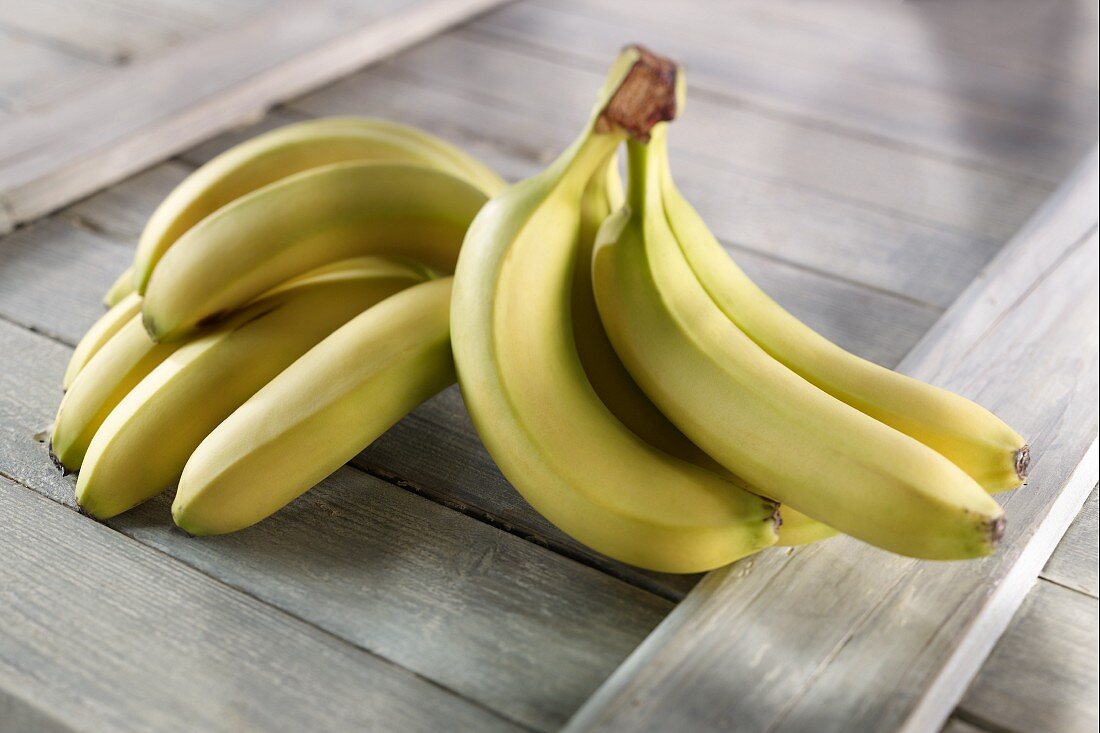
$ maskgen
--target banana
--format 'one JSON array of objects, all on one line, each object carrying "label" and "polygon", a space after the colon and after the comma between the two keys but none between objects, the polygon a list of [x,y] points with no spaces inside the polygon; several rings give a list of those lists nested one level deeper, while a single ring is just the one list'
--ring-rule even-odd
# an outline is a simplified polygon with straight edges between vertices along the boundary
[{"label": "banana", "polygon": [[129,295],[135,292],[133,267],[132,266],[124,270],[112,284],[104,295],[103,304],[110,309],[120,302]]},{"label": "banana", "polygon": [[184,336],[202,324],[219,319],[281,281],[341,258],[365,255],[390,255],[414,259],[442,272],[452,272],[466,228],[486,199],[485,194],[468,182],[444,172],[416,165],[353,162],[326,166],[299,173],[247,195],[216,211],[186,232],[163,256],[148,282],[143,309],[144,324],[155,341],[171,341]]},{"label": "banana", "polygon": [[479,435],[505,475],[533,507],[574,538],[620,561],[659,571],[692,573],[723,565],[775,542],[775,504],[743,491],[718,476],[665,453],[640,438],[612,414],[592,388],[580,360],[570,316],[582,194],[587,183],[627,134],[644,135],[656,119],[668,119],[674,110],[668,61],[632,46],[617,59],[593,116],[578,140],[545,171],[510,188],[490,201],[471,225],[458,260],[451,311],[452,339],[457,372],[464,399]]},{"label": "banana", "polygon": [[418,404],[455,381],[449,336],[450,277],[413,286],[366,310],[324,339],[240,406],[201,442],[185,465],[172,509],[176,524],[193,535],[219,534],[244,528],[272,514],[344,464]]},{"label": "banana", "polygon": [[69,471],[75,471],[80,469],[93,436],[111,411],[145,376],[180,346],[179,342],[171,344],[158,344],[149,339],[138,313],[125,323],[106,343],[102,345],[77,374],[63,397],[54,422],[50,443],[50,454],[56,464]]},{"label": "banana", "polygon": [[932,559],[957,559],[988,555],[1003,533],[1003,510],[973,479],[939,453],[820,390],[776,360],[742,332],[716,304],[689,265],[666,217],[661,178],[662,131],[658,129],[650,147],[628,141],[629,176],[628,205],[608,219],[601,229],[593,261],[594,288],[600,315],[617,353],[639,385],[680,430],[718,462],[768,496],[852,536],[899,554]]},{"label": "banana", "polygon": [[75,348],[67,367],[63,379],[63,389],[68,390],[80,371],[103,345],[109,341],[122,327],[141,312],[142,300],[140,296],[134,293],[130,293],[119,300],[87,331]]},{"label": "banana", "polygon": [[90,515],[107,519],[150,498],[176,481],[190,453],[225,417],[311,347],[359,313],[384,298],[425,279],[427,272],[417,266],[374,258],[361,258],[330,267],[275,290],[241,311],[218,328],[180,346],[152,370],[110,411],[92,438],[75,486],[78,502]]},{"label": "banana", "polygon": [[253,191],[297,173],[329,164],[358,160],[414,163],[443,170],[466,180],[489,195],[499,192],[505,184],[493,171],[460,149],[434,136],[406,125],[376,119],[351,118],[328,118],[288,125],[258,136],[234,147],[201,166],[176,187],[154,212],[141,235],[132,272],[132,286],[144,293],[154,268],[167,250],[189,229],[216,210]]},{"label": "banana", "polygon": [[[602,174],[597,174],[589,183],[582,198],[577,263],[574,272],[571,308],[575,340],[579,357],[585,373],[595,392],[616,418],[647,443],[671,455],[721,475],[745,491],[759,493],[726,470],[689,440],[664,416],[634,381],[616,354],[600,320],[593,291],[591,261],[599,225],[623,203],[622,187],[615,155]],[[838,534],[835,530],[786,506],[781,506],[777,545],[790,546],[819,541]]]},{"label": "banana", "polygon": [[991,492],[1017,487],[1026,476],[1031,452],[1023,438],[990,412],[966,398],[893,371],[853,355],[816,333],[767,296],[733,261],[697,213],[678,191],[668,170],[664,130],[653,134],[662,167],[663,201],[669,224],[697,278],[724,314],[765,351],[818,388],[943,454]]}]

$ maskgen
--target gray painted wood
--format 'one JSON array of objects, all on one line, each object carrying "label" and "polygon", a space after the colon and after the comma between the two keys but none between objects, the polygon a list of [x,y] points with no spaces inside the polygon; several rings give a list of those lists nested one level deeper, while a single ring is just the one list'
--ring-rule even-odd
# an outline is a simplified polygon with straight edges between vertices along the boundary
[{"label": "gray painted wood", "polygon": [[210,33],[112,75],[102,83],[60,104],[0,121],[0,232],[45,214],[184,149],[275,104],[345,74],[429,36],[503,0],[389,0],[362,5],[328,1],[280,5],[252,21]]},{"label": "gray painted wood", "polygon": [[258,601],[0,477],[0,583],[5,601],[0,607],[0,684],[7,700],[19,699],[38,713],[22,711],[9,702],[17,717],[0,719],[0,731],[16,733],[18,723],[49,721],[75,731],[279,731],[368,729],[437,731],[443,729],[513,731],[521,728],[425,680]]},{"label": "gray painted wood", "polygon": [[[536,730],[556,730],[672,607],[668,601],[357,470],[346,467],[269,520],[246,531],[219,538],[193,539],[173,528],[167,495],[109,522],[114,529],[231,586]],[[0,321],[0,353],[5,354],[0,389],[0,473],[72,509],[74,476],[61,476],[49,460],[42,439],[58,403],[60,377],[70,352],[66,346]]]},{"label": "gray painted wood", "polygon": [[772,551],[708,575],[576,715],[567,730],[715,730],[735,726],[743,730],[937,730],[943,723],[1097,480],[1097,245],[1095,205],[1077,206],[1080,195],[1096,188],[1097,166],[1095,153],[1030,224],[994,261],[901,364],[901,370],[961,392],[990,407],[1029,436],[1034,448],[1032,473],[1027,486],[1004,496],[1009,529],[997,554],[980,562],[933,564],[898,558],[843,537],[788,553]]},{"label": "gray painted wood", "polygon": [[133,248],[83,229],[79,229],[58,219],[46,219],[23,228],[0,240],[0,317],[74,345],[103,312],[102,298],[107,289],[132,260]]},{"label": "gray painted wood", "polygon": [[1099,533],[1097,490],[1095,486],[1084,506],[1050,558],[1041,574],[1044,579],[1097,598],[1100,582],[1098,568],[1098,535]]},{"label": "gray painted wood", "polygon": [[[515,46],[533,46],[555,56],[573,57],[598,66],[614,54],[626,38],[650,44],[686,64],[694,91],[766,114],[778,115],[804,126],[838,129],[945,157],[963,164],[986,166],[1020,177],[1038,177],[1057,183],[1080,157],[1081,147],[1092,142],[1089,129],[1096,121],[1095,102],[1090,109],[1067,95],[1051,99],[1049,80],[1023,77],[1001,67],[942,54],[933,60],[919,52],[935,46],[941,6],[931,6],[926,20],[928,32],[909,41],[901,55],[875,33],[864,32],[848,43],[841,33],[821,33],[828,7],[803,12],[808,22],[780,22],[773,7],[781,3],[691,4],[675,3],[627,4],[594,0],[554,0],[511,4],[472,23],[474,28]],[[902,79],[883,78],[875,64],[858,63],[869,42],[893,52]],[[1014,92],[981,102],[949,82],[969,74],[974,86],[1012,85]],[[1030,0],[1001,3],[1012,9],[985,20],[984,32],[999,34]],[[873,24],[878,16],[898,16],[897,4],[863,5],[864,24]],[[944,78],[932,86],[922,84],[917,94],[913,76],[930,68]],[[1045,102],[1044,114],[1036,118],[1031,110]]]},{"label": "gray painted wood", "polygon": [[167,161],[128,178],[66,208],[59,213],[59,218],[111,240],[132,246],[136,245],[146,221],[159,203],[193,170],[192,166],[176,161]]},{"label": "gray painted wood", "polygon": [[0,24],[0,107],[15,112],[51,101],[70,90],[77,84],[88,82],[104,69],[101,65],[72,55],[7,30]]},{"label": "gray painted wood", "polygon": [[1041,580],[1021,607],[960,703],[959,714],[991,729],[1027,733],[1088,733],[1096,730],[1100,717],[1098,699],[1100,645],[1100,605],[1096,598]]}]

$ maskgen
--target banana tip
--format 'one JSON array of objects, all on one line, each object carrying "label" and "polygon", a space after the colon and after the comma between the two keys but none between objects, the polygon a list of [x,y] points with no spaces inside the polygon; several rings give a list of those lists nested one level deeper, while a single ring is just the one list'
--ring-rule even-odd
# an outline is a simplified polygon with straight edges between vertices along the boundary
[{"label": "banana tip", "polygon": [[597,130],[603,133],[620,127],[637,140],[644,142],[649,140],[651,128],[658,123],[674,119],[678,113],[676,82],[678,68],[675,62],[668,58],[657,54],[640,45],[634,44],[626,48],[637,53],[638,57],[601,112],[597,124]]},{"label": "banana tip", "polygon": [[988,543],[990,548],[996,548],[1003,536],[1006,525],[1006,517],[1002,514],[988,521],[986,528]]},{"label": "banana tip", "polygon": [[69,469],[61,461],[54,449],[52,440],[50,440],[47,447],[49,457],[52,463],[61,471],[62,475],[66,475],[70,473]]},{"label": "banana tip", "polygon": [[1031,459],[1030,446],[1025,444],[1024,446],[1016,451],[1014,457],[1014,465],[1017,476],[1021,481],[1026,479],[1029,472]]}]

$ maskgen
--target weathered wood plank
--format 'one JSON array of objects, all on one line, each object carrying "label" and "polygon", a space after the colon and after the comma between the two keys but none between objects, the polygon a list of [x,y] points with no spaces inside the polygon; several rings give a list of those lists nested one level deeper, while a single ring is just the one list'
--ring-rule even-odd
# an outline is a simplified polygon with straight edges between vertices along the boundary
[{"label": "weathered wood plank", "polygon": [[[0,477],[0,585],[5,600],[0,609],[0,688],[8,699],[18,698],[40,714],[16,711],[15,721],[51,721],[76,731],[290,731],[358,728],[435,731],[449,729],[515,731],[521,728],[406,671],[266,605]],[[16,731],[2,718],[0,729]]]},{"label": "weathered wood plank", "polygon": [[489,7],[502,0],[394,0],[362,6],[329,0],[278,7],[251,22],[207,35],[116,74],[97,87],[51,108],[0,122],[0,231],[44,214],[186,148],[270,106],[374,61]]},{"label": "weathered wood plank", "polygon": [[89,230],[111,240],[124,244],[135,246],[148,219],[157,206],[193,169],[190,165],[177,161],[167,161],[121,181],[59,212],[58,217],[80,228]]},{"label": "weathered wood plank", "polygon": [[1040,580],[1026,600],[967,691],[959,707],[960,714],[989,728],[1024,733],[1085,733],[1096,731],[1100,714],[1097,701],[1100,649],[1100,606],[1096,598]]},{"label": "weathered wood plank", "polygon": [[104,66],[71,55],[0,28],[0,107],[17,112],[32,106],[48,102],[74,88],[76,84],[86,83],[97,74],[104,70]]},{"label": "weathered wood plank", "polygon": [[[606,64],[627,38],[661,50],[687,65],[692,90],[765,113],[778,114],[801,125],[834,127],[968,163],[987,166],[1021,177],[1039,177],[1057,183],[1080,157],[1082,145],[1090,144],[1088,121],[1095,122],[1095,104],[1075,128],[1063,129],[1070,120],[1060,107],[1047,107],[1047,114],[1036,119],[1002,107],[1048,82],[1011,75],[1017,92],[997,106],[979,104],[963,93],[924,87],[916,94],[911,76],[906,83],[894,83],[868,74],[857,43],[837,44],[836,39],[804,23],[760,21],[767,11],[746,3],[700,8],[689,27],[680,20],[661,22],[634,4],[594,3],[589,0],[554,0],[548,3],[530,2],[512,4],[478,19],[471,27],[513,45],[538,48],[557,57],[573,57],[591,64]],[[907,59],[906,70],[917,63],[951,77],[961,60],[924,53]],[[661,19],[683,13],[682,3],[652,8]],[[905,13],[898,5],[886,5],[866,11]],[[1009,77],[999,68],[985,68],[986,76]],[[924,47],[933,45],[930,33]]]},{"label": "weathered wood plank", "polygon": [[[111,521],[109,526],[207,574],[538,731],[557,729],[672,607],[670,602],[354,469],[345,468],[284,510],[256,527],[224,538],[193,539],[173,528],[167,495]],[[0,352],[5,356],[0,392],[0,473],[66,506],[74,507],[74,476],[63,477],[52,467],[38,432],[47,427],[59,398],[58,382],[70,351],[65,346],[0,322]]]},{"label": "weathered wood plank", "polygon": [[1095,598],[1100,594],[1100,581],[1098,567],[1098,558],[1100,542],[1098,542],[1098,509],[1097,490],[1095,486],[1083,508],[1062,539],[1041,573],[1041,577],[1052,582],[1089,595]]},{"label": "weathered wood plank", "polygon": [[978,563],[926,564],[887,554],[843,537],[787,554],[773,551],[708,575],[575,716],[568,730],[668,730],[674,727],[708,730],[736,725],[742,730],[930,730],[942,725],[1097,479],[1097,207],[1074,208],[1081,191],[1096,188],[1097,167],[1095,155],[1003,252],[899,366],[904,371],[967,394],[1001,414],[1033,440],[1035,459],[1029,485],[1004,497],[1009,527],[999,553]]},{"label": "weathered wood plank", "polygon": [[[1012,235],[1049,193],[1052,184],[1038,184],[984,170],[962,167],[944,159],[834,130],[794,124],[788,119],[689,94],[689,102],[670,137],[670,149],[771,179],[794,183],[832,196],[961,231],[1005,239]],[[459,29],[398,56],[388,63],[391,68],[414,75],[422,83],[475,95],[558,122],[568,134],[579,128],[605,73],[606,62],[581,66],[564,58],[535,55],[521,47],[466,33]],[[1078,157],[1087,151],[1087,142],[1077,148]],[[537,79],[539,94],[529,91]]]},{"label": "weathered wood plank", "polygon": [[106,290],[132,260],[133,252],[131,247],[55,219],[44,219],[0,239],[0,317],[74,345],[103,312],[102,298]]},{"label": "weathered wood plank", "polygon": [[[676,157],[677,180],[719,237],[742,259],[740,252],[753,252],[887,292],[896,292],[915,302],[945,307],[999,248],[991,238],[953,232],[848,202],[786,182],[770,180],[701,157],[684,154]],[[512,180],[530,175],[565,146],[579,121],[554,125],[542,112],[520,112],[510,106],[441,89],[432,89],[385,66],[371,69],[290,104],[290,109],[314,115],[363,114],[382,116],[417,125],[462,144]],[[574,110],[580,114],[588,100]]]}]

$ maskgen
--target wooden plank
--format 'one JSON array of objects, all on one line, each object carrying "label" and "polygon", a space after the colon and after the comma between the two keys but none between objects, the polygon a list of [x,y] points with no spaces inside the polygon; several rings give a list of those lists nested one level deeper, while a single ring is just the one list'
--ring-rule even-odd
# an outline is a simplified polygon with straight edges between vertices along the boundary
[{"label": "wooden plank", "polygon": [[[406,671],[337,639],[60,506],[0,477],[0,583],[5,599],[0,608],[0,686],[6,699],[22,699],[39,714],[17,713],[14,723],[47,719],[75,731],[288,731],[359,728],[433,731],[448,728],[515,732],[521,728]],[[7,718],[0,720],[0,729],[14,731]]]},{"label": "wooden plank", "polygon": [[1041,573],[1042,578],[1065,587],[1090,595],[1096,599],[1100,593],[1100,583],[1098,567],[1098,532],[1098,511],[1097,490],[1095,486],[1082,510],[1062,539]]},{"label": "wooden plank", "polygon": [[[164,496],[109,522],[111,527],[223,582],[533,729],[557,729],[673,606],[668,601],[354,469],[346,468],[270,519],[250,529],[224,538],[192,539],[175,529],[170,519],[170,497]],[[66,506],[74,507],[74,476],[61,476],[50,463],[41,436],[56,408],[60,376],[70,352],[65,346],[0,322],[0,352],[6,356],[0,384],[0,473]]]},{"label": "wooden plank", "polygon": [[[914,305],[946,306],[999,248],[992,239],[953,232],[861,206],[784,182],[768,180],[707,159],[685,155],[676,158],[677,181],[738,260],[751,260],[754,254],[886,292],[900,293]],[[379,66],[292,103],[289,109],[317,116],[344,114],[369,114],[395,119],[422,127],[461,144],[513,180],[532,174],[568,143],[576,124],[553,124],[542,113],[518,111],[512,107],[442,89],[427,88],[421,80],[401,77],[389,68]],[[889,311],[910,306],[884,305]]]},{"label": "wooden plank", "polygon": [[167,161],[121,181],[59,212],[58,217],[80,228],[85,229],[119,243],[135,246],[148,219],[157,206],[193,169],[190,165],[177,161]]},{"label": "wooden plank", "polygon": [[[764,9],[745,3],[699,8],[689,26],[680,19],[656,20],[683,13],[683,4],[654,7],[657,18],[631,5],[574,0],[514,3],[475,21],[471,28],[518,47],[537,48],[558,58],[571,57],[588,64],[606,64],[627,37],[660,50],[686,64],[693,92],[789,119],[797,124],[840,129],[973,165],[986,166],[1024,178],[1038,177],[1057,183],[1079,159],[1082,146],[1091,143],[1088,121],[1095,122],[1095,105],[1079,110],[1085,116],[1075,121],[1062,106],[1046,106],[1044,116],[1036,118],[1034,107],[1019,115],[1018,106],[1003,109],[1035,88],[1049,86],[1028,78],[1013,77],[1016,94],[1005,94],[1000,106],[981,104],[954,89],[915,88],[911,77],[899,83],[869,75],[857,44],[836,44],[836,39],[798,22],[772,23],[761,29]],[[931,66],[944,75],[952,75],[959,60],[926,53],[907,59],[906,71],[913,65]],[[881,5],[868,12],[908,13],[898,5]],[[987,69],[986,76],[1005,77],[1000,69]],[[925,48],[935,40],[928,36]]]},{"label": "wooden plank", "polygon": [[[1049,193],[1051,185],[1011,178],[989,171],[961,167],[945,160],[833,130],[795,125],[790,120],[694,95],[670,136],[670,148],[773,180],[787,181],[846,200],[957,230],[1004,239],[1012,235]],[[528,110],[549,121],[557,120],[568,134],[579,128],[602,80],[607,62],[583,67],[560,57],[552,58],[457,30],[398,56],[388,63],[392,68],[413,75],[424,84],[477,95],[520,110]],[[1082,143],[1077,152],[1083,156],[1088,145]],[[530,92],[536,82],[538,94]]]},{"label": "wooden plank", "polygon": [[1028,733],[1088,733],[1096,730],[1100,716],[1097,700],[1100,650],[1100,605],[1096,598],[1041,580],[1029,595],[966,693],[959,707],[959,715],[992,729]]},{"label": "wooden plank", "polygon": [[49,212],[190,146],[274,104],[350,72],[496,4],[502,0],[390,0],[365,7],[329,0],[279,7],[252,22],[206,36],[113,75],[104,84],[49,108],[0,123],[0,232]]},{"label": "wooden plank", "polygon": [[47,103],[72,90],[79,84],[86,84],[105,69],[102,65],[69,55],[59,50],[12,33],[0,28],[0,106],[15,112],[37,105]]},{"label": "wooden plank", "polygon": [[566,730],[709,730],[735,726],[742,730],[933,730],[942,725],[1097,479],[1097,244],[1095,198],[1081,208],[1078,198],[1098,185],[1095,152],[1027,228],[1003,251],[901,364],[901,370],[964,393],[995,410],[1031,438],[1034,447],[1032,472],[1027,486],[1004,496],[1009,525],[999,553],[980,562],[933,564],[893,556],[843,537],[788,553],[772,551],[708,575],[575,716]]},{"label": "wooden plank", "polygon": [[133,259],[132,248],[56,219],[47,219],[23,228],[0,240],[0,317],[73,345],[103,312],[102,298],[106,290]]}]

